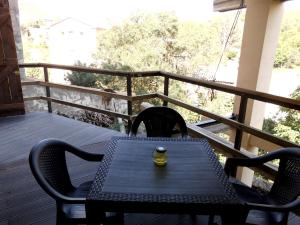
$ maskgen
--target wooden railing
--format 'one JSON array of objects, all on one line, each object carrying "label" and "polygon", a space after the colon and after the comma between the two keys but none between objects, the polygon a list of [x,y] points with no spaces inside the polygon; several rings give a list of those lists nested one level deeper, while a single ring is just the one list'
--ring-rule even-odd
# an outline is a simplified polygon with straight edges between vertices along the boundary
[{"label": "wooden railing", "polygon": [[[263,140],[268,141],[277,145],[285,147],[291,146],[300,147],[295,143],[276,137],[270,134],[244,124],[247,105],[249,99],[256,100],[277,105],[296,110],[300,110],[300,101],[269,94],[231,86],[227,85],[174,74],[160,71],[134,72],[130,72],[106,70],[75,66],[70,66],[40,63],[31,63],[29,64],[20,64],[19,66],[25,68],[39,67],[44,69],[44,81],[25,81],[21,85],[37,85],[44,86],[46,90],[46,96],[41,96],[25,98],[25,101],[41,99],[47,101],[48,107],[48,111],[52,113],[52,102],[88,110],[107,114],[111,116],[118,117],[128,120],[129,128],[134,117],[132,107],[133,102],[155,98],[161,99],[166,107],[170,103],[182,107],[191,111],[205,116],[228,125],[236,130],[236,136],[233,146],[217,137],[204,131],[191,126],[189,130],[193,134],[207,137],[211,143],[226,155],[245,157],[251,157],[240,151],[243,131]],[[230,119],[221,116],[185,103],[177,99],[169,97],[169,84],[170,80],[174,80],[196,85],[240,96],[239,112],[237,116],[237,121]],[[82,87],[71,85],[65,85],[49,82],[48,75],[48,68],[76,71],[79,72],[86,72],[113,76],[126,77],[126,82],[127,94],[121,94],[108,92],[93,88]],[[127,104],[128,110],[127,114],[123,114],[101,109],[94,108],[60,100],[51,97],[51,88],[56,88],[77,91],[102,96],[108,96],[113,98],[127,100]],[[164,77],[164,93],[154,93],[142,95],[133,95],[132,90],[132,80],[138,77]],[[262,169],[268,177],[274,175],[275,171],[272,166],[266,166]]]}]

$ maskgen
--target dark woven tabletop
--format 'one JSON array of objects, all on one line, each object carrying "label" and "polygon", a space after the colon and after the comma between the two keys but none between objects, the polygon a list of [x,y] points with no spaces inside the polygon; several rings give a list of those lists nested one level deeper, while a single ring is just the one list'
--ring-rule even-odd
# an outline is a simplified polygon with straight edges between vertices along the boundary
[{"label": "dark woven tabletop", "polygon": [[[87,198],[88,201],[104,201],[133,202],[164,203],[209,204],[220,204],[224,205],[236,204],[240,204],[235,192],[229,183],[223,169],[218,161],[209,144],[205,139],[181,139],[159,138],[144,138],[114,137],[107,147],[108,148],[104,159],[99,168],[92,186]],[[164,167],[156,167],[152,160],[152,153],[156,146],[165,146],[168,150],[168,164]]]}]

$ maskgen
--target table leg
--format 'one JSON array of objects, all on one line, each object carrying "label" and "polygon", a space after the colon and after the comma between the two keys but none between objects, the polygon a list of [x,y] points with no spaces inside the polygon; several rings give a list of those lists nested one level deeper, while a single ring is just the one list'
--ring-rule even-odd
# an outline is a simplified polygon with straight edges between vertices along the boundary
[{"label": "table leg", "polygon": [[221,215],[222,225],[245,225],[246,219],[248,214],[246,210],[233,210],[233,212],[228,212],[225,214],[223,214]]},{"label": "table leg", "polygon": [[87,225],[98,225],[102,222],[105,221],[105,213],[100,210],[98,206],[92,203],[86,203],[86,213]]},{"label": "table leg", "polygon": [[117,212],[117,216],[116,214],[118,224],[123,225],[124,223],[124,213],[120,212]]}]

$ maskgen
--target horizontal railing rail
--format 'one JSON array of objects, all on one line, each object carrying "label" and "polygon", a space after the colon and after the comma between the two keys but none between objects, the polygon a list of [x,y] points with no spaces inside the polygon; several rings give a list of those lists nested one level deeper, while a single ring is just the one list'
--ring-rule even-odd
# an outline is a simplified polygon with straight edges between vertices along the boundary
[{"label": "horizontal railing rail", "polygon": [[33,85],[37,85],[47,87],[57,88],[66,90],[82,92],[95,95],[109,97],[121,99],[125,100],[129,100],[132,99],[128,96],[124,94],[119,94],[111,92],[102,91],[102,90],[96,88],[92,88],[79,86],[73,85],[69,85],[54,83],[42,81],[23,81],[22,84],[24,86]]},{"label": "horizontal railing rail", "polygon": [[100,109],[83,105],[70,102],[57,99],[49,97],[41,96],[37,96],[39,97],[30,97],[24,98],[24,101],[40,100],[44,100],[60,104],[64,105],[78,108],[86,110],[100,113],[108,115],[113,117],[117,117],[122,118],[128,120],[132,119],[131,118],[129,115],[115,112],[108,110]]},{"label": "horizontal railing rail", "polygon": [[[296,110],[300,110],[300,101],[256,91],[235,87],[228,85],[170,73],[158,71],[134,72],[115,71],[77,66],[71,66],[42,63],[31,63],[27,64],[20,64],[19,66],[24,68],[39,67],[43,68],[45,81],[23,81],[22,86],[37,85],[45,87],[46,91],[46,96],[37,96],[24,98],[25,101],[36,100],[47,100],[49,112],[52,112],[52,102],[82,109],[106,114],[115,117],[123,118],[128,121],[128,125],[130,130],[131,121],[137,116],[132,113],[132,106],[133,102],[157,98],[163,101],[163,105],[167,106],[170,103],[181,107],[191,111],[205,116],[230,126],[236,130],[236,137],[233,145],[219,140],[221,139],[202,130],[191,127],[188,129],[192,132],[208,138],[210,142],[225,154],[234,156],[247,157],[251,157],[250,155],[240,151],[243,131],[256,137],[270,142],[276,145],[286,147],[292,146],[299,147],[296,143],[290,142],[244,124],[245,116],[248,100],[256,100],[281,106]],[[237,116],[238,120],[232,120],[202,109],[193,106],[176,99],[169,97],[169,86],[170,80],[178,81],[196,85],[236,95],[241,97],[239,114]],[[109,92],[97,89],[72,85],[66,85],[49,82],[48,73],[48,69],[59,69],[100,74],[106,76],[106,75],[126,77],[127,87],[126,93],[119,93]],[[127,101],[128,113],[124,114],[77,104],[65,101],[51,97],[51,88],[55,88],[92,94],[100,96],[121,99]],[[153,93],[141,95],[134,95],[132,92],[132,79],[138,77],[164,77],[164,86],[163,93]],[[270,165],[259,169],[272,177],[276,171]]]},{"label": "horizontal railing rail", "polygon": [[291,146],[295,147],[300,146],[292,142],[287,141],[283,139],[279,138],[267,133],[239,122],[218,115],[205,110],[190,105],[178,100],[159,94],[158,93],[158,97],[163,100],[167,101],[173,104],[177,105],[194,112],[205,116],[230,126],[241,130],[253,135],[263,138],[269,141],[285,147],[289,147]]},{"label": "horizontal railing rail", "polygon": [[19,64],[19,66],[24,68],[37,67],[44,67],[48,68],[69,70],[81,72],[87,72],[100,74],[104,75],[119,76],[126,77],[131,76],[132,78],[137,77],[151,77],[155,76],[166,77],[171,79],[209,88],[240,96],[246,96],[251,99],[265,102],[274,104],[296,110],[300,110],[300,102],[296,100],[279,96],[274,95],[262,92],[254,91],[248,89],[236,87],[224,84],[199,79],[165,72],[157,71],[126,72],[116,70],[114,71],[110,70],[96,69],[78,66],[70,66],[54,64],[40,63],[29,63],[25,64]]}]

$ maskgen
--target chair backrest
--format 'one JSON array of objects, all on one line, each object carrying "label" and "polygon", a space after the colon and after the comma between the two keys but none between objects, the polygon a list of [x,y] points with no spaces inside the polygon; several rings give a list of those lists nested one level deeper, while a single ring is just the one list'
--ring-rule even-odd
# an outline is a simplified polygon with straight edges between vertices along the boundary
[{"label": "chair backrest", "polygon": [[56,194],[57,192],[63,195],[73,190],[74,188],[71,182],[66,163],[65,151],[72,147],[68,144],[64,142],[58,140],[52,139],[48,139],[40,142],[35,145],[32,149],[30,153],[29,160],[30,166],[33,174],[40,186],[51,196],[56,199],[60,197]]},{"label": "chair backrest", "polygon": [[147,135],[147,137],[171,137],[176,124],[180,130],[182,137],[187,136],[187,128],[186,124],[184,120],[180,114],[174,110],[170,108],[162,106],[156,106],[154,107],[150,107],[144,110],[138,114],[133,123],[131,129],[130,135],[134,137],[137,133],[138,128],[141,122],[145,124]]},{"label": "chair backrest", "polygon": [[300,148],[287,148],[280,152],[279,157],[280,161],[277,175],[274,181],[274,183],[268,195],[272,199],[279,203],[284,204],[288,203],[296,199],[300,194]]}]

